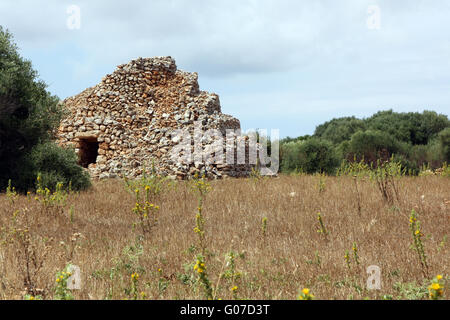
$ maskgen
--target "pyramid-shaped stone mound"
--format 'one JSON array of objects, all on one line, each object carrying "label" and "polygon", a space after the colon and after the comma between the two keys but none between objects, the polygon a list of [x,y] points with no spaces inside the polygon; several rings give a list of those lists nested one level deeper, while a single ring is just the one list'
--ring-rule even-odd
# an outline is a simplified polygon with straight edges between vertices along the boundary
[{"label": "pyramid-shaped stone mound", "polygon": [[[153,165],[158,173],[180,178],[185,178],[197,172],[206,172],[210,177],[237,176],[247,176],[253,166],[240,162],[215,163],[202,161],[177,161],[170,157],[173,148],[181,139],[174,137],[175,130],[182,129],[194,135],[195,128],[205,131],[215,129],[223,135],[225,141],[227,132],[240,130],[240,121],[231,116],[222,114],[218,95],[199,90],[197,73],[191,73],[178,70],[172,57],[155,57],[153,58],[139,58],[119,67],[111,74],[105,76],[99,84],[85,90],[76,96],[65,99],[64,103],[70,114],[62,121],[58,134],[59,144],[74,147],[79,157],[79,163],[88,169],[92,176],[101,178],[121,176],[132,178],[139,177],[143,171],[143,167]],[[205,138],[196,136],[192,138],[192,150],[196,138],[201,140],[202,150],[204,150]],[[234,145],[241,143],[244,138],[236,133]],[[227,144],[219,140],[224,155],[227,151]]]}]

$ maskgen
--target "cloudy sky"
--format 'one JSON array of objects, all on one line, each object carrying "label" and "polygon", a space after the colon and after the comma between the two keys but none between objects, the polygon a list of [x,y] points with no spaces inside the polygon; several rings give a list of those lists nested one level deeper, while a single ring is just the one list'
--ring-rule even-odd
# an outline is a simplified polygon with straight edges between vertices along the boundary
[{"label": "cloudy sky", "polygon": [[[40,76],[49,86],[49,90],[61,98],[66,98],[98,83],[104,75],[113,72],[116,66],[138,57],[171,56],[176,60],[179,69],[199,72],[200,89],[219,93],[223,112],[239,118],[243,129],[259,128],[280,129],[281,137],[312,134],[316,125],[336,117],[349,116],[367,117],[380,110],[392,109],[399,112],[431,110],[450,115],[450,1],[446,0],[327,0],[290,1],[278,0],[154,0],[149,1],[63,0],[0,0],[0,24],[12,32],[23,56],[32,61]],[[69,9],[74,6],[80,10],[79,21],[76,11]]]}]

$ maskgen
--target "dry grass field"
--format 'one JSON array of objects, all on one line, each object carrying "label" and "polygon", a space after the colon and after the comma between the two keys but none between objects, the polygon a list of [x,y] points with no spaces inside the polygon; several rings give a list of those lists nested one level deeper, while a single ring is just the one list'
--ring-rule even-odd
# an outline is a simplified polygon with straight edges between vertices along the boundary
[{"label": "dry grass field", "polygon": [[[192,182],[177,182],[163,188],[162,192],[152,198],[151,223],[155,214],[159,220],[144,230],[137,224],[139,217],[133,210],[136,204],[135,192],[128,190],[123,180],[97,181],[89,191],[69,194],[65,202],[59,204],[48,196],[48,203],[43,203],[44,195],[16,195],[12,192],[0,195],[0,299],[51,299],[72,296],[76,299],[208,299],[207,282],[213,299],[297,299],[302,288],[309,288],[316,299],[428,299],[430,280],[439,274],[443,276],[444,287],[443,298],[448,300],[448,286],[450,271],[450,252],[448,246],[450,230],[450,179],[442,177],[402,177],[397,180],[398,200],[391,204],[385,202],[375,184],[367,178],[355,181],[353,177],[282,176],[275,178],[254,178],[235,180],[210,181],[210,190],[204,198],[201,213],[204,223],[198,231],[198,195],[192,191]],[[413,250],[413,233],[410,229],[410,216],[412,209],[416,210],[427,267],[422,265],[417,251]],[[61,273],[70,262],[81,269],[81,289],[69,291],[65,288],[67,276]],[[381,268],[381,290],[368,290],[366,268],[372,264]],[[195,268],[197,257],[203,250],[205,260]],[[199,242],[200,232],[204,232],[204,243]]]}]

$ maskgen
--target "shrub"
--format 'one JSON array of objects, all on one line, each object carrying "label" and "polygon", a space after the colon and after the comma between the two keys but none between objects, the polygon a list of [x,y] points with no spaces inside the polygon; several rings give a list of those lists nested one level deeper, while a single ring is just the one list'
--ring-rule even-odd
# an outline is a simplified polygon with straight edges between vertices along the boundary
[{"label": "shrub", "polygon": [[364,158],[367,163],[376,164],[377,158],[386,161],[394,154],[401,153],[402,147],[400,143],[393,137],[389,134],[385,132],[374,130],[368,130],[366,131],[360,131],[354,134],[348,144],[346,152],[347,152],[346,159],[352,159],[355,157],[359,160]]},{"label": "shrub", "polygon": [[285,143],[282,147],[283,156],[282,169],[283,171],[288,172],[295,170],[300,170],[307,173],[323,172],[330,174],[334,173],[340,162],[338,157],[331,143],[327,141],[316,138],[311,138],[305,141]]},{"label": "shrub", "polygon": [[32,151],[30,156],[31,160],[35,167],[34,177],[37,173],[41,173],[43,186],[53,190],[58,182],[62,182],[65,187],[68,187],[70,183],[72,190],[82,190],[87,188],[91,185],[89,175],[87,171],[77,164],[77,156],[72,148],[61,148],[51,141],[46,143],[37,145]]},{"label": "shrub", "polygon": [[74,191],[87,189],[91,184],[89,175],[87,171],[77,164],[77,157],[74,150],[66,148],[60,148],[53,142],[48,142],[36,145],[29,153],[17,162],[17,168],[19,172],[12,173],[14,186],[19,190],[25,191],[30,189],[34,190],[36,178],[40,173],[42,181],[41,183],[43,188],[47,188],[53,191],[55,190],[57,183],[63,183],[63,188],[67,190],[70,186]]},{"label": "shrub", "polygon": [[281,145],[280,152],[281,170],[284,172],[290,172],[294,171],[303,170],[299,166],[299,147],[302,142],[290,141]]}]

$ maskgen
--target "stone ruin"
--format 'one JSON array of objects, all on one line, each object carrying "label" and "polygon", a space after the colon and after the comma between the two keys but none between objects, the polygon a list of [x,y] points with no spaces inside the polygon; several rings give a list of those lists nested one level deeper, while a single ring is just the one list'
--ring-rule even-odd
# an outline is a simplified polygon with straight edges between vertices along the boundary
[{"label": "stone ruin", "polygon": [[[215,128],[225,137],[229,129],[233,130],[240,129],[240,123],[238,119],[222,113],[218,95],[199,90],[198,74],[178,70],[174,60],[170,57],[156,57],[152,58],[140,58],[119,66],[113,73],[105,76],[99,84],[63,101],[70,114],[62,122],[59,128],[57,137],[60,145],[74,147],[79,157],[79,164],[88,169],[93,178],[110,178],[119,177],[137,178],[142,175],[144,167],[153,167],[157,173],[180,179],[184,179],[196,173],[205,173],[212,178],[248,176],[253,167],[248,162],[248,137],[244,137],[239,134],[234,134],[234,146],[244,143],[246,150],[245,162],[217,163],[198,161],[190,163],[174,161],[170,154],[173,147],[180,141],[173,133],[179,128],[195,134],[195,126],[204,131]],[[201,136],[202,151],[212,146]],[[220,147],[225,155],[229,146],[224,140]],[[191,147],[194,151],[194,141]]]}]

